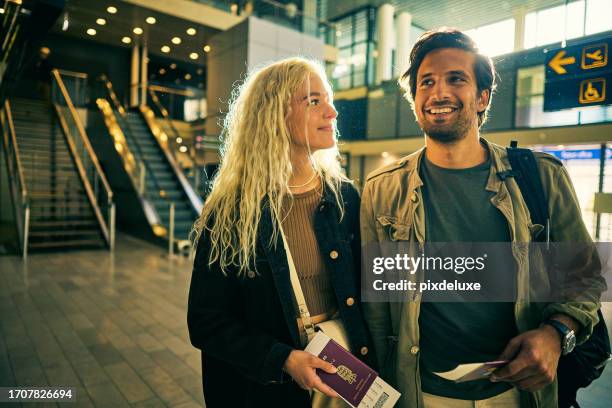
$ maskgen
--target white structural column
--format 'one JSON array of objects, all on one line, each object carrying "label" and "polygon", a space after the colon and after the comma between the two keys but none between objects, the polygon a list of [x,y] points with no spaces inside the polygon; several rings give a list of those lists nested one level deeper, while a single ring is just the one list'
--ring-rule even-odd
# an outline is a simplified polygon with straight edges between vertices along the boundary
[{"label": "white structural column", "polygon": [[526,16],[527,12],[527,8],[523,6],[518,7],[512,11],[515,22],[514,51],[520,51],[524,49],[525,25]]},{"label": "white structural column", "polygon": [[394,8],[391,4],[382,4],[377,11],[377,18],[376,22],[377,26],[377,50],[376,75],[376,84],[379,84],[383,81],[392,79],[392,58],[393,36],[393,30]]},{"label": "white structural column", "polygon": [[148,74],[148,49],[145,43],[142,45],[141,62],[141,70],[140,93],[140,104],[147,104],[147,92],[148,82],[147,78]]},{"label": "white structural column", "polygon": [[137,44],[132,47],[131,64],[130,91],[130,107],[134,107],[138,106],[139,95],[138,91],[139,77],[140,73],[139,64],[140,60],[139,55],[139,48]]},{"label": "white structural column", "polygon": [[410,48],[411,40],[410,36],[411,32],[411,25],[412,17],[410,13],[402,12],[396,17],[396,58],[393,72],[395,77],[399,77],[405,72],[408,67],[409,63]]},{"label": "white structural column", "polygon": [[303,3],[303,22],[302,20],[303,33],[313,36],[317,36],[318,32],[317,9],[317,0],[304,0]]}]

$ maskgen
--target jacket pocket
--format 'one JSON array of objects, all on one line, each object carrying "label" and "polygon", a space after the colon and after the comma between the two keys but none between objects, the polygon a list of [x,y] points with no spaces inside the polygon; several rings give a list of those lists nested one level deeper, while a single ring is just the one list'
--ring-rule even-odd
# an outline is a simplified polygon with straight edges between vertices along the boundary
[{"label": "jacket pocket", "polygon": [[391,216],[387,215],[379,215],[377,218],[377,222],[382,229],[386,234],[388,238],[392,241],[409,241],[410,236],[411,225],[399,222],[396,217]]}]

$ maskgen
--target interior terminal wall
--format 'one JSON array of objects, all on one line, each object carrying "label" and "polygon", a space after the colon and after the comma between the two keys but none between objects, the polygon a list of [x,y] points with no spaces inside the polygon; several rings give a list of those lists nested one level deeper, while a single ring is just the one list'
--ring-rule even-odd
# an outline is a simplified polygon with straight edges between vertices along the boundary
[{"label": "interior terminal wall", "polygon": [[215,36],[211,40],[211,51],[208,55],[207,92],[209,117],[214,117],[218,120],[211,120],[206,122],[206,135],[219,135],[221,130],[220,122],[224,114],[228,109],[231,92],[237,81],[243,80],[248,71],[263,64],[283,58],[298,55],[312,58],[322,61],[324,54],[324,45],[323,40],[308,35],[255,17],[249,17],[247,20],[226,31]]},{"label": "interior terminal wall", "polygon": [[130,49],[102,44],[90,41],[54,34],[49,34],[43,44],[52,50],[49,58],[51,65],[56,68],[88,74],[90,85],[104,72],[112,82],[114,89],[120,100],[124,101],[129,89],[130,57]]}]

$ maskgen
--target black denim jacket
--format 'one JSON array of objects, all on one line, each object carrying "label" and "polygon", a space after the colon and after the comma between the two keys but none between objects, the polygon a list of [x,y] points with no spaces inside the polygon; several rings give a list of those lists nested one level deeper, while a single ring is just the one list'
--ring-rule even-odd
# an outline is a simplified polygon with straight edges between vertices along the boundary
[{"label": "black denim jacket", "polygon": [[[190,338],[193,345],[202,350],[204,393],[208,407],[221,406],[257,406],[258,402],[269,406],[293,404],[310,407],[308,393],[300,389],[281,368],[292,350],[301,348],[288,265],[281,236],[275,245],[269,245],[272,232],[270,212],[265,208],[259,225],[258,244],[254,268],[239,278],[235,271],[228,271],[227,276],[222,274],[218,263],[207,265],[211,242],[207,234],[203,234],[198,244],[190,288],[187,318]],[[330,273],[341,317],[345,324],[354,354],[372,367],[376,361],[360,306],[360,251],[359,214],[360,198],[352,183],[343,183],[341,189],[345,212],[342,220],[333,194],[327,187],[317,208],[314,222],[315,232],[322,257]],[[228,404],[227,397],[238,398]]]}]

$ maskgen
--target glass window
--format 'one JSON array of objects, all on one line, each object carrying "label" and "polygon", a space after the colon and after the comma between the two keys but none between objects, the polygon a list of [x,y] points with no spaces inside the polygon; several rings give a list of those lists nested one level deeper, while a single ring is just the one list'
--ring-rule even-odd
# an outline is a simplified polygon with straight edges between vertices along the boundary
[{"label": "glass window", "polygon": [[611,4],[610,0],[588,0],[586,8],[586,27],[585,31],[587,35],[608,30],[612,30],[612,18],[610,18],[610,8]]},{"label": "glass window", "polygon": [[584,25],[585,17],[585,0],[580,0],[567,4],[528,13],[525,18],[525,28],[524,47],[529,48],[562,41],[565,39],[577,38],[585,35]]},{"label": "glass window", "polygon": [[564,36],[564,28],[562,23],[565,19],[565,6],[560,6],[545,10],[539,11],[537,17],[537,23],[536,36],[538,45],[547,44],[562,41]]},{"label": "glass window", "polygon": [[496,23],[485,25],[465,32],[478,44],[480,50],[484,53],[490,56],[500,55],[512,52],[514,49],[514,39],[515,23],[514,19],[508,19]]}]

